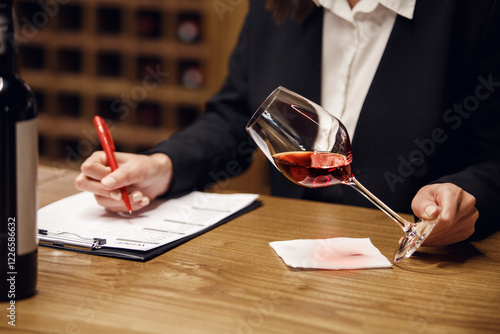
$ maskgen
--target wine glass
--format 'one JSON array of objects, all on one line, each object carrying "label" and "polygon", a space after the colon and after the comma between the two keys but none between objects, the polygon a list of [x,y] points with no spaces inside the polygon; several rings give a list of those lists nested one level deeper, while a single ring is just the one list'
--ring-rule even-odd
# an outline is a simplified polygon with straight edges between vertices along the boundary
[{"label": "wine glass", "polygon": [[273,165],[290,180],[298,185],[310,188],[315,188],[340,184],[351,186],[359,192],[390,217],[403,229],[405,235],[401,238],[393,259],[394,263],[398,263],[410,257],[432,231],[439,217],[434,220],[420,220],[416,222],[410,222],[404,219],[381,201],[363,186],[354,176],[351,171],[352,154],[349,136],[343,124],[322,107],[307,99],[283,87],[278,87],[269,96],[258,109],[247,124],[246,129],[256,143]]}]

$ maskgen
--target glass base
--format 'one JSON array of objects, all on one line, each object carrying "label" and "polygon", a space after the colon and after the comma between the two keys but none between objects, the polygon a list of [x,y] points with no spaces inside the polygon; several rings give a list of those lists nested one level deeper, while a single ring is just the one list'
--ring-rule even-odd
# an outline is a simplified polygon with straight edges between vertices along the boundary
[{"label": "glass base", "polygon": [[400,239],[399,246],[394,256],[393,262],[396,264],[408,258],[420,247],[423,242],[432,231],[437,222],[437,219],[431,221],[421,220],[415,223],[411,223],[411,224],[405,232],[405,236]]}]

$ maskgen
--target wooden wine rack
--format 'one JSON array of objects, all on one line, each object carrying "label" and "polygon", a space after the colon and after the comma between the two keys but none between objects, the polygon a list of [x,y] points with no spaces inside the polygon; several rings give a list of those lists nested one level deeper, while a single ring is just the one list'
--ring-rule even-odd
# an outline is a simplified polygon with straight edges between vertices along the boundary
[{"label": "wooden wine rack", "polygon": [[[108,121],[118,150],[130,152],[140,152],[188,125],[202,112],[206,100],[219,89],[227,72],[227,61],[234,46],[247,8],[247,2],[194,0],[16,0],[15,7],[17,21],[16,33],[19,48],[18,59],[21,76],[34,89],[39,107],[40,158],[42,163],[68,168],[77,168],[99,145],[92,121],[94,115],[100,115]],[[187,20],[200,32],[191,40],[181,40],[178,27]],[[263,192],[246,186],[256,184],[254,176],[234,183],[235,188]],[[255,175],[265,172],[260,168]]]}]

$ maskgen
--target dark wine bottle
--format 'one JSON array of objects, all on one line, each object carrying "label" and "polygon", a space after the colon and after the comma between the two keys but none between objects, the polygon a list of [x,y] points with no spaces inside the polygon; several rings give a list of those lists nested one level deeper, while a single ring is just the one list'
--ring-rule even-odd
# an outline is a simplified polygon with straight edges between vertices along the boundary
[{"label": "dark wine bottle", "polygon": [[36,232],[38,143],[37,122],[37,112],[33,93],[30,88],[17,74],[15,58],[16,53],[13,14],[13,0],[0,0],[0,184],[0,301],[10,301],[10,307],[15,304],[15,300],[25,298],[35,294],[37,275],[37,245]]}]

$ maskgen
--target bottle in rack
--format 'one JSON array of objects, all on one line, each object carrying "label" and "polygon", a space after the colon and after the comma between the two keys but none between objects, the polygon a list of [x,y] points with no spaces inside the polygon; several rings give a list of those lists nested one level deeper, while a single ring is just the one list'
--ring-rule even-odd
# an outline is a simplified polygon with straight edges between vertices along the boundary
[{"label": "bottle in rack", "polygon": [[178,19],[177,35],[179,40],[184,43],[197,43],[200,39],[200,19],[198,15],[180,15]]},{"label": "bottle in rack", "polygon": [[37,274],[37,242],[36,238],[37,182],[38,149],[37,114],[34,96],[30,88],[16,75],[13,13],[12,8],[14,0],[0,0],[0,184],[0,301],[10,301],[8,310],[12,314],[13,308],[15,313],[15,300],[31,296],[35,293]]},{"label": "bottle in rack", "polygon": [[180,79],[181,84],[185,87],[191,89],[196,89],[200,88],[203,84],[203,75],[202,68],[200,63],[196,61],[183,61],[179,63]]}]

